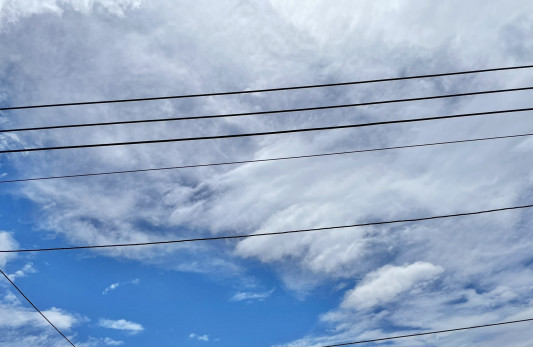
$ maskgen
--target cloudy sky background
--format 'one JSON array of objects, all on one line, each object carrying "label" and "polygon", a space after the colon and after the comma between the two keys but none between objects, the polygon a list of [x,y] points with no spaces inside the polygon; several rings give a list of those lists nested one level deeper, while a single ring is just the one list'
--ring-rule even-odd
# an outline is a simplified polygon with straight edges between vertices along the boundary
[{"label": "cloudy sky background", "polygon": [[[533,243],[529,235],[533,211],[524,210],[456,219],[216,242],[94,251],[77,251],[0,257],[0,265],[46,315],[79,346],[312,346],[533,317]],[[448,1],[444,2],[410,1],[222,1],[62,0],[30,1],[0,0],[0,106],[227,91],[357,80],[530,64],[533,51],[533,2]],[[517,139],[310,159],[1,185],[0,248],[100,244],[267,232],[464,212],[533,203],[533,139]],[[0,175],[6,179],[255,159],[533,132],[531,112],[473,118],[280,136],[1,155]],[[514,71],[346,87],[235,96],[1,112],[2,128],[281,109],[533,86],[533,70]],[[531,91],[291,114],[48,131],[0,135],[1,149],[255,132],[530,107]],[[16,294],[6,281],[0,281],[0,345],[5,346],[65,346],[65,341]],[[394,346],[466,346],[474,344],[526,346],[533,337],[528,322],[511,326],[393,341]]]}]

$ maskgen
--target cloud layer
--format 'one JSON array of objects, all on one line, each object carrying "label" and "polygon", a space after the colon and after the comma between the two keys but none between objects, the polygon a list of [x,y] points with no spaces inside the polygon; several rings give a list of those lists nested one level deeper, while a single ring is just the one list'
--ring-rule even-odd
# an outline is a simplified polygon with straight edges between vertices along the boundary
[{"label": "cloud layer", "polygon": [[[421,1],[378,3],[371,1],[340,1],[334,6],[325,0],[269,2],[211,1],[207,4],[163,1],[79,2],[51,1],[24,6],[15,1],[1,1],[0,97],[9,105],[193,93],[341,81],[528,64],[533,52],[533,4],[522,2],[449,1],[437,4]],[[532,188],[533,140],[517,139],[336,157],[80,179],[35,182],[15,189],[14,194],[30,199],[40,210],[36,232],[45,231],[66,244],[97,244],[278,231],[499,208],[533,201]],[[320,344],[383,335],[494,322],[525,314],[531,311],[531,212],[524,211],[429,222],[246,239],[238,242],[121,249],[95,253],[100,256],[132,259],[149,265],[243,278],[249,261],[258,261],[275,271],[283,288],[302,297],[318,288],[336,288],[341,284],[351,289],[340,291],[338,305],[317,319],[322,327],[294,342],[293,346]],[[205,163],[421,143],[530,132],[533,128],[530,113],[501,116],[262,138],[53,152],[10,157],[1,164],[10,178]],[[532,85],[533,73],[524,71],[284,93],[48,110],[0,114],[6,127],[132,119],[170,115],[201,115],[411,97]],[[121,127],[0,136],[0,142],[7,147],[70,144],[263,131],[523,107],[530,107],[530,92],[308,113]],[[498,337],[484,331],[396,343],[449,346],[476,343],[499,346],[505,338],[519,346],[532,337],[509,328]],[[102,319],[99,325],[133,332],[144,330],[139,323]],[[17,246],[7,233],[1,233],[0,245],[10,248]]]},{"label": "cloud layer", "polygon": [[347,292],[342,304],[343,307],[361,309],[370,308],[376,305],[383,304],[391,301],[399,294],[410,289],[421,282],[431,280],[443,272],[442,268],[426,262],[417,262],[412,264],[404,266],[395,266],[387,265],[373,272],[366,275],[362,282],[353,289]]}]

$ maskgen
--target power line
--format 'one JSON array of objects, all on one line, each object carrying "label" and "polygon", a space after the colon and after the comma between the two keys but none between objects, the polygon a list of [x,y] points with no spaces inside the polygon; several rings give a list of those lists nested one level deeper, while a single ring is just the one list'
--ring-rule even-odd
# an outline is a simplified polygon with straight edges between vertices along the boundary
[{"label": "power line", "polygon": [[1,150],[0,154],[26,152],[43,151],[88,148],[116,146],[136,145],[145,144],[164,143],[208,140],[247,137],[274,135],[293,133],[309,132],[344,129],[383,125],[438,120],[477,116],[529,111],[533,110],[533,108],[525,108],[521,109],[516,109],[496,111],[481,112],[451,115],[400,120],[364,123],[336,126],[296,129],[275,131],[225,135],[208,136],[198,137],[149,140],[133,141],[76,145],[16,149]]},{"label": "power line", "polygon": [[26,300],[53,328],[67,341],[74,347],[76,346],[57,328],[32,302],[21,290],[15,283],[11,281],[11,280],[0,268],[0,272],[11,284]]},{"label": "power line", "polygon": [[522,134],[502,136],[470,139],[441,142],[419,144],[389,147],[369,149],[347,151],[316,154],[284,157],[248,160],[228,162],[201,164],[168,167],[130,170],[117,171],[94,173],[79,174],[56,176],[30,178],[26,178],[0,181],[0,184],[5,183],[11,183],[32,181],[58,179],[70,178],[87,177],[107,175],[145,172],[170,170],[203,167],[242,164],[297,159],[321,157],[371,152],[378,151],[401,149],[452,144],[474,142],[522,137],[533,136],[533,132],[528,134]]},{"label": "power line", "polygon": [[275,110],[239,113],[221,114],[198,116],[177,117],[135,120],[78,124],[73,124],[48,126],[30,127],[26,128],[6,129],[0,130],[0,133],[58,129],[84,127],[103,126],[133,124],[159,122],[207,119],[250,116],[296,112],[304,112],[331,109],[350,108],[384,104],[408,102],[449,98],[467,96],[491,94],[531,90],[533,87],[519,87],[521,88],[501,89],[453,94],[439,95],[435,96],[401,99],[397,99],[357,103],[300,108]]},{"label": "power line", "polygon": [[505,211],[530,208],[533,207],[533,204],[529,205],[517,206],[494,209],[471,212],[435,216],[418,218],[404,219],[388,221],[361,223],[347,225],[302,229],[292,230],[268,233],[262,233],[239,235],[235,235],[211,237],[185,239],[147,242],[98,245],[77,246],[30,249],[6,250],[0,250],[0,253],[17,253],[32,252],[53,251],[68,250],[91,249],[104,248],[125,247],[169,244],[219,240],[238,239],[253,237],[280,235],[300,233],[313,231],[341,229],[347,228],[369,226],[422,221],[447,218],[466,216],[484,214]]},{"label": "power line", "polygon": [[466,327],[441,330],[427,332],[402,335],[381,338],[357,341],[330,345],[322,346],[320,347],[336,347],[367,343],[384,341],[396,339],[428,335],[459,331],[466,330],[497,326],[525,322],[533,321],[533,318],[529,318],[527,319],[518,320],[479,325]]},{"label": "power line", "polygon": [[466,71],[445,73],[399,77],[357,81],[323,84],[297,86],[237,91],[229,92],[221,92],[168,96],[152,97],[125,99],[102,100],[96,101],[75,102],[21,106],[1,107],[0,111],[26,109],[57,107],[116,103],[136,102],[175,99],[214,96],[232,95],[271,92],[291,90],[329,87],[365,84],[416,79],[440,77],[458,75],[500,71],[523,69],[533,68],[533,64],[521,66],[505,67]]}]

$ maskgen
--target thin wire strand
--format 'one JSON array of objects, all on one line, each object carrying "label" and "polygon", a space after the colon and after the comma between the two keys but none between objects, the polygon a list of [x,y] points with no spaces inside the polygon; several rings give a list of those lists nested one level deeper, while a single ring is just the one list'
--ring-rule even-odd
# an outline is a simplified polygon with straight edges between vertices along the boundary
[{"label": "thin wire strand", "polygon": [[335,126],[285,130],[268,132],[263,132],[239,134],[223,135],[183,138],[166,139],[133,141],[106,143],[79,145],[59,146],[1,150],[0,154],[27,152],[44,151],[72,149],[88,148],[133,145],[177,142],[196,141],[233,138],[275,135],[294,133],[309,132],[344,129],[384,125],[439,120],[468,117],[509,113],[518,112],[532,111],[533,108],[516,109],[471,113],[431,117],[398,120],[355,124]]},{"label": "thin wire strand", "polygon": [[492,213],[497,212],[513,210],[524,209],[533,207],[533,204],[529,205],[517,206],[494,209],[471,212],[435,216],[418,218],[404,219],[388,221],[361,223],[347,225],[302,229],[292,230],[268,233],[262,233],[239,235],[235,235],[211,237],[185,239],[147,242],[97,245],[62,247],[43,248],[33,249],[4,250],[0,250],[0,253],[15,253],[36,252],[51,251],[72,250],[89,249],[106,248],[125,247],[169,244],[221,240],[240,239],[252,237],[256,237],[282,235],[300,233],[314,231],[339,229],[379,225],[413,222],[467,216]]},{"label": "thin wire strand", "polygon": [[503,71],[532,68],[533,65],[494,68],[445,73],[399,77],[357,81],[299,86],[262,89],[248,90],[228,92],[221,92],[168,96],[152,97],[125,99],[102,100],[96,101],[75,102],[63,103],[4,107],[0,108],[0,111],[28,109],[88,105],[117,103],[136,102],[162,100],[188,98],[245,94],[271,92],[292,90],[318,88],[353,85],[396,81],[416,79],[442,77],[447,76],[471,74],[488,72]]},{"label": "thin wire strand", "polygon": [[433,331],[403,335],[380,338],[350,342],[330,345],[322,346],[320,347],[336,347],[376,342],[398,339],[405,338],[443,333],[474,329],[504,325],[526,322],[533,321],[533,318],[524,319],[511,321],[501,322],[489,324],[480,325],[465,327],[442,330]]},{"label": "thin wire strand", "polygon": [[32,127],[0,130],[0,133],[58,129],[86,127],[120,125],[146,123],[207,119],[250,116],[296,112],[303,112],[332,109],[351,108],[385,104],[420,101],[468,96],[480,95],[511,92],[532,90],[533,87],[519,87],[521,88],[502,89],[474,92],[440,95],[435,96],[387,100],[358,103],[312,107],[288,109],[263,111],[239,113],[221,114],[198,116],[177,117],[121,121],[92,123],[59,125],[50,126]]},{"label": "thin wire strand", "polygon": [[0,272],[11,284],[26,300],[55,330],[67,341],[74,347],[76,346],[57,328],[33,303],[21,290],[0,268]]},{"label": "thin wire strand", "polygon": [[231,165],[251,163],[265,162],[285,160],[300,159],[352,154],[390,150],[414,148],[419,147],[454,144],[463,143],[494,140],[533,136],[533,132],[526,134],[522,134],[502,136],[470,139],[452,141],[429,143],[389,147],[357,150],[306,155],[271,158],[215,163],[188,165],[168,167],[143,169],[117,171],[68,175],[30,178],[26,178],[0,181],[0,184],[22,182],[57,179],[87,177],[120,174],[169,170],[193,168],[214,166]]}]

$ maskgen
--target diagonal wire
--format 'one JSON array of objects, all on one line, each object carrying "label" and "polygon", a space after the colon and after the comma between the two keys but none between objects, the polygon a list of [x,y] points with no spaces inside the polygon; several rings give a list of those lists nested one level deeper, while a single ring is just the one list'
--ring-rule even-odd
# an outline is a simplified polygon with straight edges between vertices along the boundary
[{"label": "diagonal wire", "polygon": [[318,88],[376,83],[385,82],[429,78],[490,72],[524,69],[528,69],[533,67],[533,65],[524,65],[520,66],[504,67],[484,69],[455,72],[432,74],[401,77],[386,78],[370,80],[310,85],[261,89],[226,92],[220,92],[196,94],[179,95],[139,98],[90,101],[62,103],[33,105],[4,107],[0,108],[0,111],[26,109],[58,107],[117,103],[149,101],[188,98],[245,94],[292,90]]},{"label": "diagonal wire", "polygon": [[521,134],[491,137],[468,139],[452,141],[418,144],[379,148],[368,149],[347,151],[305,155],[261,159],[226,162],[202,164],[175,166],[169,167],[142,169],[128,170],[105,172],[65,175],[44,177],[26,178],[0,181],[0,184],[22,182],[58,179],[86,177],[120,174],[135,173],[157,171],[182,169],[204,167],[242,164],[251,163],[298,159],[332,156],[390,150],[414,148],[432,146],[485,141],[533,136],[533,133]]},{"label": "diagonal wire", "polygon": [[383,125],[439,120],[486,115],[500,114],[529,111],[533,110],[533,108],[516,109],[493,111],[470,113],[443,116],[408,119],[355,124],[336,126],[296,129],[276,131],[225,135],[206,136],[200,137],[182,138],[147,140],[105,143],[46,147],[0,150],[0,154],[13,153],[43,151],[72,149],[119,146],[149,144],[207,140],[248,137],[274,135],[293,133],[309,132],[344,129]]},{"label": "diagonal wire", "polygon": [[0,272],[11,284],[26,300],[55,330],[67,341],[68,341],[71,346],[75,347],[75,346],[56,326],[36,307],[33,303],[21,290],[0,268]]},{"label": "diagonal wire", "polygon": [[452,214],[418,218],[414,218],[375,222],[360,223],[347,225],[314,228],[283,231],[267,233],[261,233],[238,235],[221,236],[213,237],[195,238],[175,240],[155,241],[151,242],[131,243],[95,245],[63,247],[58,247],[31,249],[0,250],[0,253],[17,253],[36,252],[51,251],[72,250],[89,249],[106,248],[125,247],[155,245],[206,241],[240,239],[254,237],[281,235],[301,233],[313,231],[330,230],[369,226],[423,221],[448,218],[476,215],[521,209],[532,208],[533,204],[528,205],[516,206],[470,212]]},{"label": "diagonal wire", "polygon": [[321,346],[322,347],[338,347],[358,344],[362,344],[376,342],[387,341],[397,339],[428,335],[467,330],[505,325],[533,321],[533,318],[524,319],[511,321],[502,322],[487,324],[472,326],[442,330],[433,331],[403,335],[399,335],[395,336],[380,338],[350,342],[335,344],[331,345]]},{"label": "diagonal wire", "polygon": [[253,116],[271,114],[277,114],[295,112],[304,112],[331,109],[350,108],[375,105],[397,103],[419,101],[458,97],[480,95],[532,90],[533,87],[519,87],[521,88],[501,89],[473,92],[450,94],[425,97],[421,97],[402,99],[396,99],[347,104],[288,109],[260,111],[239,113],[221,114],[198,116],[191,116],[163,118],[134,120],[77,124],[71,124],[22,128],[0,130],[0,133],[59,129],[84,127],[103,126],[162,122],[190,120],[209,119],[235,117]]}]

